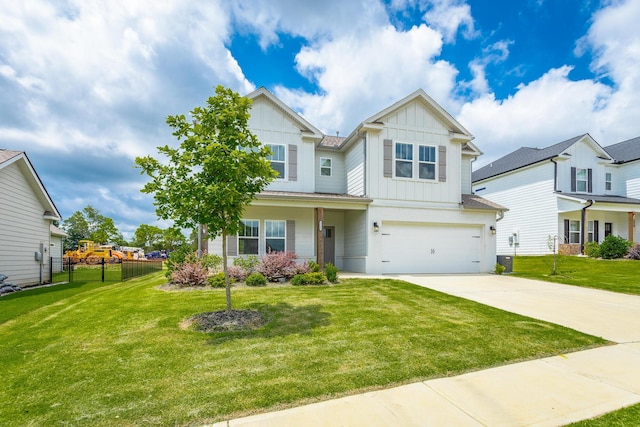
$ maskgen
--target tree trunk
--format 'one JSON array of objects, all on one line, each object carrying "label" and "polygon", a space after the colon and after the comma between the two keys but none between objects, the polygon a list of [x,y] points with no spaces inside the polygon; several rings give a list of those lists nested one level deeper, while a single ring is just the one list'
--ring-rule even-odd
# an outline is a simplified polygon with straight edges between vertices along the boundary
[{"label": "tree trunk", "polygon": [[228,272],[227,261],[227,235],[226,230],[222,230],[222,247],[223,265],[223,269],[225,281],[226,297],[226,311],[229,312],[232,310],[231,299],[231,290],[230,286],[231,286]]}]

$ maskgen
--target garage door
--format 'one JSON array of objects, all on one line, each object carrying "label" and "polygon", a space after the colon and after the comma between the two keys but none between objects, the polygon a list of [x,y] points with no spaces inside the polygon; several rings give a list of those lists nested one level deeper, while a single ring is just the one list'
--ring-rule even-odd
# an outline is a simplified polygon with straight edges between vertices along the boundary
[{"label": "garage door", "polygon": [[385,222],[381,228],[383,251],[382,269],[384,273],[392,274],[400,273],[480,273],[482,240],[481,235],[481,227],[477,226],[408,224]]}]

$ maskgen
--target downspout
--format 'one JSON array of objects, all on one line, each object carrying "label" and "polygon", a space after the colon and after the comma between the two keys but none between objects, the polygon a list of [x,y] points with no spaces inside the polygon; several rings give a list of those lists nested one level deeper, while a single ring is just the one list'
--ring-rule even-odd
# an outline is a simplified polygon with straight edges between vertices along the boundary
[{"label": "downspout", "polygon": [[586,210],[590,207],[595,203],[593,200],[589,199],[586,206],[582,208],[581,215],[581,253],[584,254],[584,249],[585,239],[587,228],[585,223],[586,217]]},{"label": "downspout", "polygon": [[556,192],[557,192],[557,163],[552,157],[550,160],[554,165],[554,186],[553,191]]}]

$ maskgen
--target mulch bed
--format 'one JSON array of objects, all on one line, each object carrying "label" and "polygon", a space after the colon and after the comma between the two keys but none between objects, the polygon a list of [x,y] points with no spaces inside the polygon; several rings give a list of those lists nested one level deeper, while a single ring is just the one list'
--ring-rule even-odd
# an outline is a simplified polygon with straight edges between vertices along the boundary
[{"label": "mulch bed", "polygon": [[259,312],[255,310],[235,310],[227,311],[221,311],[200,313],[192,316],[185,320],[182,325],[185,329],[194,324],[196,330],[207,332],[218,332],[241,331],[258,329],[267,323],[267,319]]}]

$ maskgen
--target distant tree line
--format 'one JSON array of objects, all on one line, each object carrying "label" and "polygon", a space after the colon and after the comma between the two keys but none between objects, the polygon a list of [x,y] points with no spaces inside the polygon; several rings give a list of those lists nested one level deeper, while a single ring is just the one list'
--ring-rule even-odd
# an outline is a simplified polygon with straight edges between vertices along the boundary
[{"label": "distant tree line", "polygon": [[112,219],[103,215],[92,205],[88,205],[80,211],[75,212],[61,223],[60,228],[66,232],[67,236],[64,240],[64,251],[77,249],[79,240],[92,240],[100,244],[112,244],[120,246],[130,246],[143,248],[147,252],[155,250],[174,250],[186,244],[191,244],[179,228],[175,227],[164,229],[153,225],[142,224],[137,228],[131,241],[125,240]]}]

